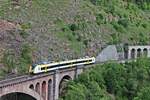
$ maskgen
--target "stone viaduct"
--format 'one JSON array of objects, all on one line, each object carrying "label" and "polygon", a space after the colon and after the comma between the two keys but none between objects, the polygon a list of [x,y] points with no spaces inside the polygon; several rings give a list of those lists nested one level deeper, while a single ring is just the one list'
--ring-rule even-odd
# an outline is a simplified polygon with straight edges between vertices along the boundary
[{"label": "stone viaduct", "polygon": [[[58,100],[60,92],[63,90],[62,87],[62,83],[68,80],[72,80],[80,74],[83,70],[84,69],[83,66],[79,66],[75,67],[66,69],[58,70],[54,72],[45,73],[37,75],[29,75],[22,77],[20,77],[12,79],[4,80],[0,82],[0,100],[5,100],[4,97],[6,98],[8,94],[9,95],[15,93],[21,93],[27,95],[28,95],[34,99],[30,99],[32,100]],[[10,97],[9,99],[5,99],[8,100],[12,100]]]},{"label": "stone viaduct", "polygon": [[128,46],[127,57],[128,59],[132,59],[143,56],[148,57],[150,57],[150,46],[148,45],[146,46]]},{"label": "stone viaduct", "polygon": [[[9,95],[17,93],[23,94],[30,97],[30,99],[24,99],[27,100],[58,100],[60,94],[63,93],[63,84],[68,80],[72,80],[75,78],[86,69],[90,67],[91,66],[75,66],[77,67],[72,67],[64,69],[60,69],[55,71],[45,73],[34,75],[28,75],[17,77],[12,79],[8,79],[0,81],[0,100],[14,100],[7,95]],[[114,44],[113,46],[106,48],[102,51],[102,53],[98,56],[96,61],[97,61],[100,63],[104,61],[113,60],[119,60],[119,59],[118,55],[122,54],[123,57],[127,59],[133,59],[142,56],[150,57],[150,46],[128,46],[128,48],[121,53],[117,53],[117,48],[116,50]],[[7,98],[8,96],[8,99],[4,99]],[[108,49],[111,48],[110,50]],[[19,99],[14,99],[17,100]],[[115,51],[112,51],[113,50]],[[102,59],[103,58],[105,59]]]}]

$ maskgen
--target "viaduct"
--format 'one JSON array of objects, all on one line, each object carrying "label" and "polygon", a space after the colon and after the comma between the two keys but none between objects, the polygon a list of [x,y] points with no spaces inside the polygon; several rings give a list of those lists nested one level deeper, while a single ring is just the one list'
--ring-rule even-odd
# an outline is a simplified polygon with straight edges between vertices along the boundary
[{"label": "viaduct", "polygon": [[[28,75],[17,77],[10,79],[1,80],[0,83],[0,100],[20,100],[18,99],[13,99],[20,95],[21,97],[26,98],[28,98],[24,100],[58,100],[59,97],[61,93],[63,93],[64,88],[63,86],[67,80],[72,80],[77,77],[78,77],[78,75],[82,73],[85,69],[89,68],[89,66],[75,66],[77,67],[72,67],[64,69],[60,69],[55,71],[53,71],[46,73],[34,75]],[[128,48],[122,52],[120,53],[118,53],[116,49],[111,49],[109,48],[113,48],[114,46],[109,47],[104,49],[101,54],[96,58],[100,60],[102,59],[100,58],[105,58],[105,60],[114,60],[119,59],[119,55],[122,54],[123,58],[129,59],[134,58],[140,57],[140,56],[144,55],[148,57],[150,57],[150,46],[128,46]],[[17,96],[10,97],[12,94],[17,95]],[[109,55],[114,55],[116,52],[116,55],[115,56],[111,56]],[[111,50],[109,52],[109,49]]]}]

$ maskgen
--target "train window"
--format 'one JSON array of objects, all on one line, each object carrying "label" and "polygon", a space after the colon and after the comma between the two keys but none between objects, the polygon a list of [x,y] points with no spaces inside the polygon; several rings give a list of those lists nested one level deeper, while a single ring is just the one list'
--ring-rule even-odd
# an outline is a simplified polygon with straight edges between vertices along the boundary
[{"label": "train window", "polygon": [[41,70],[40,66],[39,68],[38,66],[38,70]]},{"label": "train window", "polygon": [[36,64],[32,64],[32,69],[36,67],[38,65]]},{"label": "train window", "polygon": [[[53,68],[63,66],[75,64],[80,63],[91,62],[93,60],[84,60],[82,61],[72,62],[61,64],[54,65],[46,67],[48,68],[46,69]],[[44,67],[42,68],[41,69],[41,70],[45,70],[45,67]]]}]

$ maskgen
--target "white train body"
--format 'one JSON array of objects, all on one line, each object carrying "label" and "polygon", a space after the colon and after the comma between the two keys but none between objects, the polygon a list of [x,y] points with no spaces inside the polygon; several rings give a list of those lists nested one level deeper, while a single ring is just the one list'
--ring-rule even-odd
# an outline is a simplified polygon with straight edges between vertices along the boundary
[{"label": "white train body", "polygon": [[72,60],[66,61],[57,62],[45,64],[37,64],[33,66],[30,66],[30,68],[29,72],[35,74],[41,73],[45,72],[50,71],[61,69],[71,67],[83,65],[86,65],[95,63],[95,57],[90,57],[92,58],[85,58]]}]

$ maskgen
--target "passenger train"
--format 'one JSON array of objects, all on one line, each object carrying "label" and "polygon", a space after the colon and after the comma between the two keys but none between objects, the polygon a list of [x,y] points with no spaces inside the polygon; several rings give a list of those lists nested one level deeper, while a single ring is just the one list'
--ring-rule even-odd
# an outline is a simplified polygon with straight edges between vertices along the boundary
[{"label": "passenger train", "polygon": [[77,66],[84,65],[94,64],[95,62],[95,57],[91,57],[90,59],[90,57],[86,57],[86,58],[77,59],[66,61],[57,62],[51,63],[36,64],[34,64],[31,66],[30,67],[29,72],[33,74],[43,73],[44,72],[56,70],[65,68]]}]

